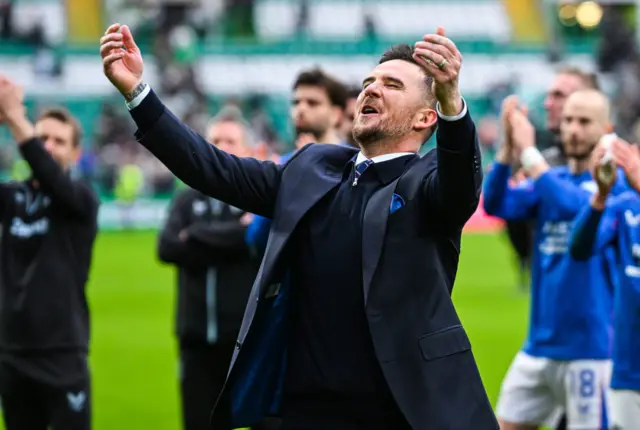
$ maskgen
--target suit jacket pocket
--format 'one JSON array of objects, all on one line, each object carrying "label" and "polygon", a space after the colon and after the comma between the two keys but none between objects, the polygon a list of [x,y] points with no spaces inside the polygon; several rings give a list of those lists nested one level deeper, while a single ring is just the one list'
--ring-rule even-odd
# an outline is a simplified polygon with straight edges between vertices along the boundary
[{"label": "suit jacket pocket", "polygon": [[459,325],[455,326],[424,335],[419,339],[419,343],[422,354],[425,361],[429,361],[434,360],[470,350],[471,345],[467,335],[463,327]]}]

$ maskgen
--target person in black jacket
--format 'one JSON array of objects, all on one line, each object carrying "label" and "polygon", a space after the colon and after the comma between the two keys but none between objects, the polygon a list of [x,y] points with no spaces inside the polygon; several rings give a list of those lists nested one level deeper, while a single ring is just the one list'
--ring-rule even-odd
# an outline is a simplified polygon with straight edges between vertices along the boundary
[{"label": "person in black jacket", "polygon": [[[203,430],[208,428],[210,414],[224,383],[249,294],[256,275],[259,261],[253,257],[245,241],[246,227],[252,216],[234,207],[211,198],[198,191],[188,188],[179,193],[172,202],[168,220],[160,235],[158,246],[159,259],[178,267],[177,335],[179,339],[181,370],[181,390],[184,430]],[[221,113],[212,121],[207,137],[209,142],[227,152],[243,157],[252,156],[252,139],[248,127],[234,111],[229,110]]]},{"label": "person in black jacket", "polygon": [[3,228],[0,243],[0,392],[6,430],[83,430],[90,429],[90,380],[87,362],[89,335],[89,314],[85,293],[97,228],[98,199],[90,187],[70,177],[69,171],[80,155],[80,129],[75,119],[61,108],[46,111],[33,126],[27,118],[20,88],[0,75],[0,118],[9,129],[32,173],[27,181],[0,184],[0,222]]}]

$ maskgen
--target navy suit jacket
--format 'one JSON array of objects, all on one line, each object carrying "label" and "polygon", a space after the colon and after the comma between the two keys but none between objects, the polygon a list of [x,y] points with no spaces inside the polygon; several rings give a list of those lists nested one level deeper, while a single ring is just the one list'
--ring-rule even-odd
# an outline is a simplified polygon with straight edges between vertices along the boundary
[{"label": "navy suit jacket", "polygon": [[[363,221],[362,265],[364,304],[377,358],[396,401],[412,427],[417,430],[497,430],[498,425],[484,389],[471,349],[470,342],[453,306],[451,294],[457,269],[462,228],[478,206],[482,179],[480,156],[474,123],[468,114],[457,121],[439,121],[436,150],[412,162],[399,178],[388,183],[371,197],[367,204]],[[217,149],[183,124],[151,93],[131,113],[138,126],[137,139],[190,187],[241,209],[273,220],[264,257],[248,302],[225,386],[212,415],[213,429],[224,430],[252,425],[267,415],[277,415],[286,359],[286,326],[290,284],[282,281],[288,270],[286,246],[302,217],[327,193],[340,184],[346,164],[358,150],[335,145],[311,144],[301,149],[284,165],[233,156]],[[390,215],[390,207],[395,193],[406,203]]]}]

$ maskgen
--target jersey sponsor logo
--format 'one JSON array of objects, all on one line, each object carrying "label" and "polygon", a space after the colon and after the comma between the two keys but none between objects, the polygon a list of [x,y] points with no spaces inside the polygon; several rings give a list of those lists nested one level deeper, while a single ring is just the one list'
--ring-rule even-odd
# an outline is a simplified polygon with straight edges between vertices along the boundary
[{"label": "jersey sponsor logo", "polygon": [[548,221],[543,224],[542,230],[543,238],[539,245],[539,249],[541,253],[546,255],[563,254],[568,251],[572,222],[570,221],[562,221],[560,222]]},{"label": "jersey sponsor logo", "polygon": [[634,278],[640,278],[640,244],[634,243],[631,248],[631,255],[633,260],[635,264],[633,265],[626,265],[624,271],[626,276]]},{"label": "jersey sponsor logo", "polygon": [[630,210],[626,210],[624,214],[626,223],[631,227],[635,227],[639,225],[640,223],[640,214],[636,215]]},{"label": "jersey sponsor logo", "polygon": [[25,210],[27,214],[31,215],[40,209],[48,207],[50,205],[51,201],[50,197],[42,194],[38,193],[34,195],[28,191],[17,191],[14,195],[14,201],[20,206],[24,205]]},{"label": "jersey sponsor logo", "polygon": [[67,399],[69,404],[69,408],[74,412],[78,412],[82,411],[86,403],[86,395],[84,391],[81,391],[77,393],[69,392],[67,394]]},{"label": "jersey sponsor logo", "polygon": [[10,230],[10,234],[17,237],[25,238],[29,238],[35,235],[43,235],[47,233],[49,229],[49,218],[44,218],[40,219],[31,223],[26,223],[21,219],[17,217],[14,217],[11,224]]}]

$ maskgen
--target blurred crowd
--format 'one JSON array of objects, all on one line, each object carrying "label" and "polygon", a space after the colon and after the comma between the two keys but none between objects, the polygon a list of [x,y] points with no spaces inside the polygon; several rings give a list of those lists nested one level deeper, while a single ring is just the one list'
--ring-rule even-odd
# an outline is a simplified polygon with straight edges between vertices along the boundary
[{"label": "blurred crowd", "polygon": [[[199,81],[197,64],[199,43],[213,38],[251,39],[257,37],[254,27],[254,0],[187,0],[158,2],[147,0],[113,0],[105,3],[106,8],[126,18],[138,40],[151,48],[161,74],[160,86],[156,88],[169,108],[195,130],[203,133],[212,115],[228,106],[237,106],[251,125],[260,143],[260,153],[263,158],[277,159],[279,155],[292,149],[295,145],[287,139],[290,134],[275,126],[274,114],[267,106],[268,98],[261,94],[244,94],[213,103],[211,94],[206,93]],[[121,173],[127,171],[140,178],[139,194],[156,196],[172,193],[178,185],[168,170],[133,141],[133,123],[123,110],[120,99],[104,101],[97,123],[86,137],[86,148],[77,173],[92,181],[107,194],[115,190]],[[607,91],[613,99],[617,133],[630,141],[640,142],[640,57],[634,32],[615,8],[605,7],[600,29],[600,44],[595,56],[597,67]],[[15,0],[0,0],[0,39],[18,40],[36,47],[35,61],[42,73],[53,75],[60,73],[62,65],[54,53],[55,41],[47,39],[42,22],[17,29],[12,23]],[[485,167],[491,163],[498,147],[501,133],[498,117],[501,102],[505,96],[526,89],[527,83],[511,78],[487,87],[481,100],[483,117],[475,116]],[[20,161],[13,150],[2,145],[0,149],[0,168],[6,176],[20,175],[23,171]],[[296,37],[304,35],[309,25],[308,0],[301,0],[295,27]],[[363,16],[365,23],[363,37],[376,38],[375,22],[368,16]],[[559,60],[558,55],[550,55],[545,61]]]}]

